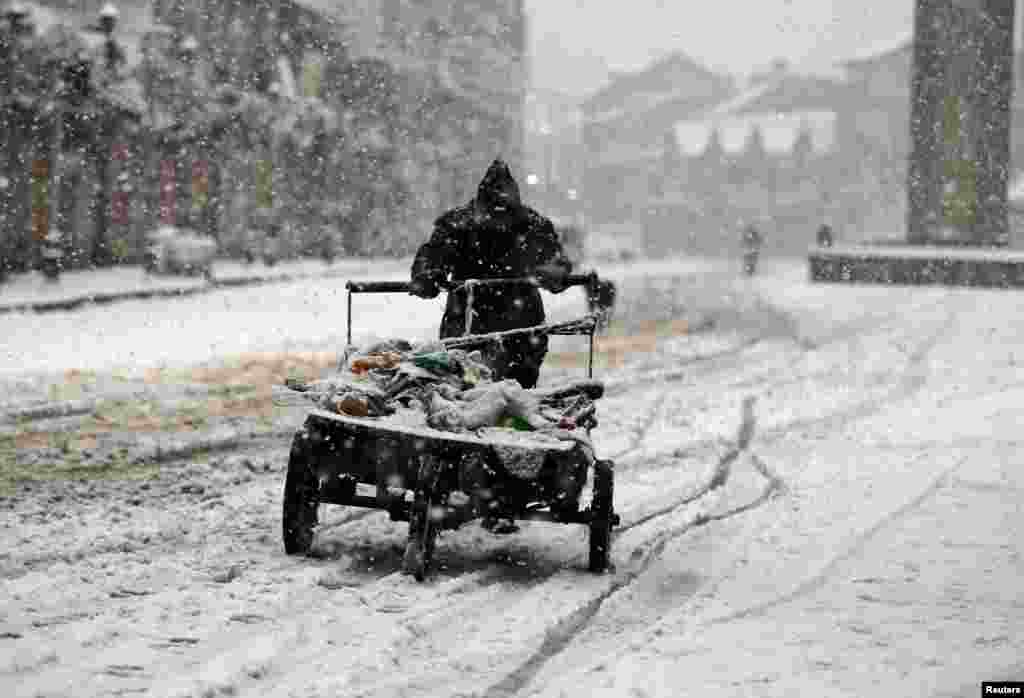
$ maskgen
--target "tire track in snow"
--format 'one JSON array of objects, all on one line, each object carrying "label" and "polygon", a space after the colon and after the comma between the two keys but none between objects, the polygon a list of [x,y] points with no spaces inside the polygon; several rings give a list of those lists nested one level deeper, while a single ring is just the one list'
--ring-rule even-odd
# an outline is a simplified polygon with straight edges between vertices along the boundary
[{"label": "tire track in snow", "polygon": [[[918,345],[909,357],[908,369],[897,387],[882,397],[870,399],[822,417],[805,420],[795,420],[775,426],[766,432],[767,437],[779,438],[794,430],[813,425],[844,423],[869,416],[882,410],[895,399],[906,398],[923,386],[925,378],[916,371],[947,331],[956,316],[949,312],[939,328]],[[629,529],[670,514],[691,501],[695,501],[712,490],[712,481],[703,485],[677,502],[648,513],[618,530],[616,535],[620,535]],[[584,629],[585,623],[570,623],[568,627],[573,630],[558,633],[546,650],[547,654],[537,656],[530,665],[522,670],[520,678],[513,682],[519,685],[526,685],[519,680],[525,675],[533,676],[547,660],[541,661],[542,656],[555,656],[557,647],[564,647],[565,643],[558,639],[577,635]],[[785,490],[780,478],[768,470],[763,461],[755,456],[753,460],[754,465],[769,482],[769,486],[763,494],[753,501],[728,514],[735,515],[761,505],[774,494]],[[689,441],[686,445],[690,449],[702,446],[712,446],[719,440],[705,439],[698,442]],[[680,535],[691,529],[693,525],[701,525],[719,519],[715,516],[704,520],[699,518],[687,525]],[[658,555],[675,533],[670,530],[664,544],[652,543],[653,553]],[[631,471],[662,458],[656,455],[631,465]],[[600,608],[599,604],[582,613],[581,618],[592,618]],[[721,466],[716,471],[716,477],[721,477]],[[723,461],[732,462],[728,454]],[[647,560],[654,559],[648,555]]]},{"label": "tire track in snow", "polygon": [[639,449],[653,427],[667,400],[664,393],[662,391],[658,399],[652,400],[652,404],[644,413],[640,420],[639,427],[632,429],[632,436],[630,445],[619,451],[607,457],[615,462],[623,456],[633,452]]},{"label": "tire track in snow", "polygon": [[[517,667],[489,687],[483,694],[483,698],[511,698],[520,692],[546,664],[565,650],[573,640],[583,632],[608,599],[634,582],[648,569],[670,542],[685,535],[697,527],[741,513],[766,501],[774,484],[772,480],[769,488],[758,498],[741,506],[713,515],[701,512],[689,517],[684,522],[658,532],[654,537],[638,545],[630,555],[632,568],[613,579],[606,589],[554,625],[547,633],[540,647]],[[726,485],[733,463],[748,449],[752,433],[752,423],[746,414],[736,444],[720,457],[711,477],[687,494],[668,505],[646,514],[618,528],[614,533],[613,543],[627,533],[658,519],[665,518],[714,491]]]},{"label": "tire track in snow", "polygon": [[[892,512],[874,523],[856,538],[840,553],[826,562],[818,572],[802,581],[788,592],[753,606],[710,620],[707,624],[717,624],[758,615],[812,593],[826,583],[844,561],[855,555],[878,533],[934,496],[950,479],[963,461],[963,458],[932,479],[925,489]],[[893,398],[908,398],[926,382],[927,376],[920,373],[920,367],[934,349],[956,318],[955,310],[950,310],[938,328],[915,347],[909,354],[908,367],[899,384],[890,394]],[[845,423],[846,419],[860,418],[879,412],[890,403],[883,399],[867,401],[839,414],[832,414],[824,418],[825,422],[837,420]],[[779,494],[786,492],[785,485],[756,454],[751,454],[751,462],[758,471],[773,483],[775,492]],[[782,437],[793,424],[822,423],[822,418],[777,426],[767,432],[767,436]],[[748,510],[766,501],[769,494],[768,489],[757,500],[735,509]]]},{"label": "tire track in snow", "polygon": [[[605,590],[553,626],[547,633],[542,645],[522,663],[482,693],[482,698],[513,698],[521,693],[549,662],[564,652],[588,627],[607,601],[631,585],[652,566],[669,544],[700,527],[740,515],[764,504],[774,497],[779,490],[780,481],[772,478],[755,499],[720,512],[711,514],[700,512],[687,518],[684,522],[661,531],[653,538],[636,548],[630,558],[636,565],[613,580]],[[660,517],[668,516],[680,508],[725,485],[727,473],[719,480],[717,474],[726,472],[742,451],[737,449],[724,456],[716,469],[716,477],[701,487],[692,495],[681,500],[678,505],[637,521],[631,527],[638,527]],[[699,587],[688,591],[692,595],[698,591]]]},{"label": "tire track in snow", "polygon": [[[607,590],[564,619],[551,630],[541,647],[522,664],[484,692],[484,698],[512,698],[520,693],[548,662],[559,655],[581,634],[611,596],[637,579],[661,553],[670,542],[699,526],[738,515],[762,505],[785,490],[784,483],[761,459],[752,455],[753,466],[769,481],[760,495],[751,501],[718,514],[698,514],[683,524],[664,531],[633,553],[633,558],[640,557],[642,561],[638,566],[612,583]],[[908,364],[897,386],[886,395],[815,420],[798,420],[771,430],[780,436],[807,421],[817,424],[860,419],[880,411],[894,400],[908,398],[925,384],[927,376],[920,371],[921,366],[956,320],[956,314],[948,309],[945,317],[936,330],[917,345],[908,356]],[[837,557],[819,574],[804,583],[790,594],[728,618],[738,617],[742,614],[756,613],[817,588],[842,561]],[[682,502],[693,501],[723,484],[728,475],[728,467],[743,449],[737,449],[724,456],[716,470],[716,478],[699,488],[690,496],[683,498]],[[907,512],[932,495],[954,470],[956,466],[943,473],[921,496],[904,506]],[[681,504],[651,513],[632,524],[638,526],[676,511]],[[893,518],[889,517],[875,525],[866,535],[864,542]],[[858,549],[863,542],[859,542],[842,555],[843,559]],[[724,480],[720,484],[715,481],[719,476]]]},{"label": "tire track in snow", "polygon": [[[432,615],[438,619],[446,618],[449,611],[457,613],[464,600],[469,600],[478,580],[484,584],[504,583],[503,574],[508,568],[498,565],[492,565],[477,576],[472,573],[459,578],[463,585],[458,600],[438,599],[434,605],[422,605],[417,601],[413,602],[413,613],[410,617],[419,620]],[[766,501],[766,494],[736,509],[705,517],[695,516],[669,530],[660,532],[660,537],[642,544],[643,550],[638,557],[644,563],[650,565],[672,540],[684,535],[695,528],[727,516],[734,516]],[[551,652],[558,650],[559,637],[563,638],[562,647],[568,646],[597,613],[613,591],[595,605],[593,600],[562,622],[558,631],[553,633],[547,651],[550,656],[557,656]],[[382,593],[397,586],[405,589],[405,581],[393,575],[380,579],[375,579],[366,586],[369,591]],[[676,504],[658,512],[664,517],[678,512],[692,494],[687,494]],[[657,522],[657,517],[648,514],[641,520],[630,522],[625,530],[637,529],[648,523]],[[526,679],[518,685],[523,687],[536,672],[520,666],[522,670],[517,676]],[[529,594],[544,578],[526,580],[528,585],[523,594]],[[536,655],[534,665],[538,670],[548,662],[543,655]],[[509,679],[501,690],[506,690],[511,686],[514,692],[520,690],[516,686],[519,679]],[[636,466],[664,459],[664,456],[657,456],[643,461]],[[429,624],[425,626],[418,626],[422,632],[427,632],[437,624]],[[552,576],[565,567],[561,565],[547,576]],[[573,624],[579,625],[580,630],[572,631]],[[777,427],[772,431],[781,431],[783,427]],[[487,606],[475,606],[483,611]],[[452,592],[446,587],[446,594]],[[624,532],[621,528],[617,536]]]},{"label": "tire track in snow", "polygon": [[[888,395],[830,413],[826,416],[809,420],[799,420],[779,425],[764,432],[765,436],[778,438],[793,430],[816,426],[827,426],[865,418],[880,410],[896,397],[906,397],[915,389],[920,389],[924,381],[923,377],[911,376],[909,381],[905,380]],[[78,561],[87,556],[109,554],[117,555],[132,550],[154,551],[151,543],[141,543],[133,548],[130,542],[121,540],[76,552],[64,551],[17,561],[29,567],[69,560]],[[951,312],[937,331],[912,352],[909,358],[911,369],[921,363],[945,333],[953,318]],[[184,547],[188,544],[183,535],[159,535],[165,543],[155,551],[167,554]],[[655,421],[657,413],[665,409],[665,402],[659,399],[654,405],[641,428],[637,442],[642,442]],[[353,514],[349,518],[334,524],[328,530],[345,525],[374,514],[376,510],[365,510]],[[685,500],[643,517],[645,521],[664,515],[686,504]],[[691,441],[685,442],[688,447],[715,445],[720,439],[707,439],[696,442]],[[664,458],[663,453],[632,465],[631,470]],[[614,455],[614,460],[630,451],[623,451]],[[707,491],[699,491],[693,498],[699,497]],[[628,529],[621,527],[620,532]]]},{"label": "tire track in snow", "polygon": [[840,565],[860,552],[877,535],[886,527],[896,522],[937,494],[944,485],[948,484],[955,471],[966,461],[966,457],[962,457],[934,477],[923,490],[899,507],[878,520],[866,530],[856,536],[845,549],[830,559],[819,571],[807,578],[790,591],[760,603],[708,621],[705,625],[715,625],[760,615],[778,606],[786,604],[806,596],[821,588],[836,571]]},{"label": "tire track in snow", "polygon": [[[748,502],[734,507],[724,512],[706,515],[698,514],[681,525],[665,530],[653,539],[635,550],[633,555],[642,557],[643,562],[624,579],[613,584],[607,591],[561,622],[552,630],[540,649],[519,667],[485,692],[483,698],[512,698],[521,694],[548,663],[565,651],[575,639],[582,635],[601,610],[603,604],[646,571],[672,541],[700,526],[734,517],[762,506],[773,498],[786,492],[785,483],[755,454],[750,454],[752,464],[769,481],[759,496]],[[822,586],[844,561],[858,552],[880,531],[933,496],[950,477],[960,462],[941,473],[924,491],[894,512],[873,525],[815,575],[800,584],[790,592],[752,607],[712,620],[709,624],[723,623],[763,613],[774,607],[795,600],[812,592]],[[633,524],[637,526],[670,513],[674,510],[670,507],[654,512]],[[686,598],[692,597],[713,580],[687,590]],[[706,485],[693,495],[705,494],[712,489]]]},{"label": "tire track in snow", "polygon": [[[450,600],[439,608],[425,609],[418,603],[406,613],[396,618],[396,623],[415,628],[411,636],[407,634],[387,652],[403,657],[412,657],[411,662],[425,654],[431,657],[431,670],[400,667],[394,683],[411,690],[413,682],[418,690],[431,681],[442,681],[444,674],[436,668],[441,665],[458,669],[466,642],[460,639],[464,628],[475,625],[490,638],[496,620],[531,599],[545,583],[551,581],[559,573],[585,563],[585,553],[580,551],[567,560],[530,565],[525,577],[509,580],[507,572],[513,568],[491,563],[487,569],[475,572],[475,582],[460,599]],[[663,517],[672,516],[710,491],[726,485],[729,466],[750,442],[748,438],[719,457],[719,464],[704,484],[690,491],[659,511],[657,515]],[[709,523],[719,517],[697,515],[683,525],[664,530],[640,544],[645,549],[631,557],[631,565],[648,566],[672,540],[684,535],[693,527]],[[616,541],[624,534],[652,523],[658,517],[647,513],[635,520],[628,522],[616,531]],[[614,580],[614,588],[602,594],[602,598],[630,583],[643,570],[632,570],[632,575]],[[384,689],[370,678],[375,690],[353,695],[375,695]],[[460,622],[456,628],[446,621],[456,615]],[[595,612],[599,608],[588,600],[584,605]],[[418,676],[407,685],[401,676]],[[747,509],[748,505],[726,515],[735,515]],[[374,588],[370,585],[365,592],[372,594]],[[469,644],[479,646],[478,640]],[[570,618],[580,617],[570,613]]]},{"label": "tire track in snow", "polygon": [[[628,387],[633,388],[653,383],[674,384],[691,375],[695,365],[738,356],[757,346],[768,336],[763,334],[752,337],[738,345],[719,352],[714,352],[683,362],[684,368],[671,370],[657,369],[643,372],[635,382],[629,382]],[[640,420],[640,427],[632,430],[630,445],[612,454],[608,458],[615,461],[639,450],[655,425],[659,415],[664,413],[666,404],[669,400],[663,391],[661,399],[652,401],[652,405],[646,410]],[[609,395],[622,394],[610,390]],[[628,382],[623,380],[620,389]],[[685,396],[674,396],[681,400]]]}]

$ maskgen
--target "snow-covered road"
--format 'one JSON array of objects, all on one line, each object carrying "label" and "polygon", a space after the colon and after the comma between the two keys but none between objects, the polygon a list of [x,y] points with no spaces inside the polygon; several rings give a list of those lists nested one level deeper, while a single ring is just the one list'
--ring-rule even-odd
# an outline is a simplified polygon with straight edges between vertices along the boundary
[{"label": "snow-covered road", "polygon": [[[165,466],[159,478],[141,483],[32,484],[1,505],[5,544],[0,556],[0,689],[5,695],[302,696],[773,696],[976,695],[980,681],[1003,676],[1024,657],[1024,516],[1024,469],[1015,427],[1024,417],[1022,296],[1011,292],[808,285],[802,264],[768,261],[763,276],[749,281],[718,265],[679,267],[681,305],[732,318],[711,335],[672,338],[608,375],[610,391],[599,407],[598,451],[617,460],[616,505],[624,520],[614,546],[615,573],[595,577],[584,572],[586,535],[580,527],[528,523],[515,537],[493,537],[473,525],[440,539],[438,576],[422,586],[397,573],[406,529],[383,514],[327,508],[311,560],[285,558],[279,542],[279,506],[287,443]],[[300,336],[305,349],[340,343],[344,325],[343,292],[296,284],[273,291],[274,327],[267,327],[267,288],[179,301],[151,329],[127,308],[119,323],[101,312],[75,326],[87,336],[77,350],[52,348],[47,362],[33,356],[27,335],[7,340],[3,369],[72,367],[102,368],[138,360],[207,360],[218,355],[280,347]],[[381,323],[385,317],[405,335],[432,334],[438,311],[425,312],[423,302],[369,297],[356,301]],[[746,452],[730,455],[742,399],[756,396],[756,435]],[[173,339],[190,317],[207,331],[201,344]],[[550,315],[576,312],[580,298],[555,299]],[[121,343],[111,338],[105,354],[84,347],[121,327]],[[624,283],[655,270],[651,267],[614,270]]]}]

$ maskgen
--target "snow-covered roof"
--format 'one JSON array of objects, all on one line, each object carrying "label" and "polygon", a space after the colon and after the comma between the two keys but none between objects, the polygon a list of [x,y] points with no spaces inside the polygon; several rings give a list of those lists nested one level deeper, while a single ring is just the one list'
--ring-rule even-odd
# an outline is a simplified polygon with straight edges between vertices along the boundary
[{"label": "snow-covered roof", "polygon": [[639,93],[647,93],[658,95],[675,92],[673,85],[679,82],[678,75],[688,74],[727,82],[729,77],[715,73],[699,62],[681,51],[676,51],[656,60],[640,70],[627,72],[616,75],[612,81],[584,99],[582,105],[585,110],[604,113],[614,109],[624,101]]},{"label": "snow-covered roof", "polygon": [[777,89],[781,84],[783,78],[771,78],[749,87],[730,99],[711,108],[701,116],[706,120],[713,120],[730,115],[741,110],[772,90]]},{"label": "snow-covered roof", "polygon": [[634,105],[626,105],[607,110],[590,116],[586,121],[590,124],[599,124],[613,122],[629,116],[636,116],[640,113],[649,113],[660,107],[683,103],[692,100],[693,95],[689,87],[681,87],[670,92],[649,95],[637,94],[633,96],[638,101],[642,100],[643,107],[640,111]]},{"label": "snow-covered roof", "polygon": [[799,108],[783,111],[746,111],[768,95],[815,83],[819,84],[830,79],[821,75],[798,73],[788,71],[754,84],[736,96],[708,110],[697,119],[691,119],[675,123],[674,130],[680,150],[691,157],[703,153],[710,141],[713,133],[717,130],[724,152],[732,154],[742,152],[755,128],[760,130],[766,151],[775,154],[789,153],[803,130],[810,132],[812,147],[815,152],[828,152],[834,147],[836,114],[832,109]]}]

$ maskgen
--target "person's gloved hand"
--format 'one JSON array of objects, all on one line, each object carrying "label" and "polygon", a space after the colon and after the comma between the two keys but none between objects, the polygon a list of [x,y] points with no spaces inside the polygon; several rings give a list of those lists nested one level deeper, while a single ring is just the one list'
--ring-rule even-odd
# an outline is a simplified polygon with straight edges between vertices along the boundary
[{"label": "person's gloved hand", "polygon": [[568,286],[569,271],[565,267],[555,264],[549,264],[537,268],[536,273],[537,280],[544,289],[554,293],[559,293],[565,290]]},{"label": "person's gloved hand", "polygon": [[437,297],[441,290],[438,284],[431,279],[419,278],[421,279],[414,279],[411,284],[411,294],[421,298],[430,299]]}]

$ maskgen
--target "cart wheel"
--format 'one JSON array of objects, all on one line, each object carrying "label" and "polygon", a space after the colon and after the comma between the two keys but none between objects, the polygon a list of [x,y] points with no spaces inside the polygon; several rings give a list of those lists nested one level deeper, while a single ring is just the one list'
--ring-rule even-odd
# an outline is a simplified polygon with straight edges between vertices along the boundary
[{"label": "cart wheel", "polygon": [[297,434],[294,438],[290,454],[284,491],[282,524],[283,540],[286,553],[290,555],[307,554],[311,547],[314,535],[314,529],[318,522],[319,490],[316,474],[309,459],[308,434]]},{"label": "cart wheel", "polygon": [[403,569],[406,574],[412,574],[417,581],[422,582],[427,576],[433,557],[438,529],[437,524],[431,515],[432,502],[429,498],[418,499],[414,504],[414,512],[410,522],[409,538],[403,559]]},{"label": "cart wheel", "polygon": [[432,560],[439,528],[431,513],[436,491],[439,472],[436,461],[432,458],[428,457],[418,471],[418,486],[412,508],[409,526],[409,536],[403,560],[403,571],[407,574],[412,574],[416,580],[422,582],[428,574]]},{"label": "cart wheel", "polygon": [[597,460],[594,465],[594,480],[589,537],[589,571],[597,573],[603,572],[608,568],[612,526],[614,521],[613,499],[614,483],[614,462],[609,460]]}]

